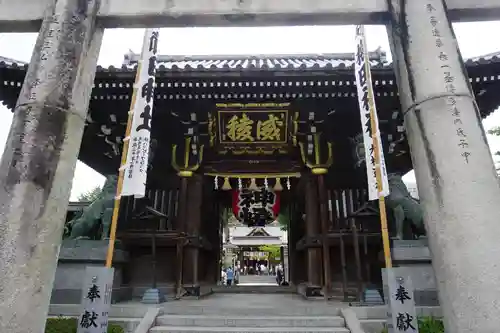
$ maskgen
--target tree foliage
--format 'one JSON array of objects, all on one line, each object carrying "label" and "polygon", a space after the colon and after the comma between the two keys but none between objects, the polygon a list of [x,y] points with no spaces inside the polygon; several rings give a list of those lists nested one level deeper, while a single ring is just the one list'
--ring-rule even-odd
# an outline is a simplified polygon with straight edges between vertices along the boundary
[{"label": "tree foliage", "polygon": [[91,202],[98,198],[99,194],[101,193],[102,189],[100,186],[96,186],[96,187],[86,192],[79,195],[77,199],[80,202]]},{"label": "tree foliage", "polygon": [[273,259],[280,257],[280,246],[276,245],[264,245],[259,247],[259,251],[269,253],[269,257]]},{"label": "tree foliage", "polygon": [[[47,319],[45,330],[45,333],[76,333],[78,326],[78,320],[75,318],[64,318],[51,318]],[[118,325],[114,324],[108,324],[107,333],[124,333],[124,329]]]},{"label": "tree foliage", "polygon": [[289,223],[289,207],[287,206],[285,206],[279,214],[277,218],[277,220],[280,226],[280,229],[283,231],[288,231]]}]

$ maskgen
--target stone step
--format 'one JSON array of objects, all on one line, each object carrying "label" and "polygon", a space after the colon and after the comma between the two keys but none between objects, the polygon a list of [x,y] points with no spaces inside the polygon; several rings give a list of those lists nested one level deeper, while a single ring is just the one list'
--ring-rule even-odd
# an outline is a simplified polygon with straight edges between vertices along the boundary
[{"label": "stone step", "polygon": [[296,293],[296,288],[292,287],[272,285],[260,285],[256,286],[252,285],[239,285],[235,286],[217,286],[212,288],[213,293],[228,293],[251,294],[291,294]]},{"label": "stone step", "polygon": [[158,326],[150,329],[148,333],[183,333],[187,332],[192,333],[222,333],[226,332],[231,333],[271,333],[269,332],[278,333],[288,333],[292,332],[301,333],[322,333],[326,332],[333,333],[347,333],[351,332],[347,328],[331,327],[274,327],[270,329],[269,327],[186,327]]},{"label": "stone step", "polygon": [[240,316],[218,315],[163,315],[156,318],[156,325],[161,326],[190,326],[213,327],[289,327],[345,327],[345,323],[344,318],[337,316]]},{"label": "stone step", "polygon": [[162,315],[213,315],[238,316],[252,316],[256,317],[263,316],[340,316],[340,311],[336,304],[328,305],[322,301],[317,303],[313,301],[306,306],[295,305],[292,303],[287,303],[280,306],[269,307],[269,306],[258,306],[253,307],[247,306],[243,307],[218,304],[209,306],[180,304],[173,302],[162,307]]}]

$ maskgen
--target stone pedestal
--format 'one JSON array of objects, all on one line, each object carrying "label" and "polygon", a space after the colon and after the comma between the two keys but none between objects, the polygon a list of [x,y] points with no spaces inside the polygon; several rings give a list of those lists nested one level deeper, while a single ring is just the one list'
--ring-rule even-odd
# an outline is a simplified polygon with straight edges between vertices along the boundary
[{"label": "stone pedestal", "polygon": [[[64,240],[61,246],[56,274],[51,296],[51,304],[79,304],[81,300],[82,286],[86,266],[104,266],[108,247],[108,241],[102,240],[97,241],[93,240]],[[117,302],[131,299],[131,288],[123,287],[123,267],[128,261],[128,253],[119,248],[119,242],[115,246],[113,265],[115,269],[115,275],[113,285],[112,302]]]},{"label": "stone pedestal", "polygon": [[398,267],[400,272],[404,275],[410,277],[415,291],[414,297],[417,306],[434,306],[439,305],[436,282],[434,272],[431,263],[431,256],[426,238],[422,238],[418,240],[393,240],[392,256],[394,267]]},{"label": "stone pedestal", "polygon": [[141,300],[141,303],[146,304],[160,304],[166,301],[165,295],[162,293],[160,289],[156,288],[149,288],[151,289],[147,289],[143,296]]}]

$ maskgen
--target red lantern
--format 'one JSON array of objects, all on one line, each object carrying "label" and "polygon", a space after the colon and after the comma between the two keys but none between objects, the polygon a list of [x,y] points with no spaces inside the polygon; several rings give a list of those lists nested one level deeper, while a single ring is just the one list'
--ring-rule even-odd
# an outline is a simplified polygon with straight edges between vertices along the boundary
[{"label": "red lantern", "polygon": [[241,190],[233,190],[233,198],[232,203],[234,215],[241,221],[247,224],[252,225],[265,223],[269,223],[275,220],[279,214],[280,208],[280,193],[269,189],[262,188],[257,191],[245,189]]}]

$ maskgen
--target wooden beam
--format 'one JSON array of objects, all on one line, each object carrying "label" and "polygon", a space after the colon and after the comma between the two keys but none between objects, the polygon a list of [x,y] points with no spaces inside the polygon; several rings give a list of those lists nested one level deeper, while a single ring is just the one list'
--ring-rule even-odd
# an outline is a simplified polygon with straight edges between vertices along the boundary
[{"label": "wooden beam", "polygon": [[[352,0],[347,3],[343,0],[320,0],[312,2],[308,0],[254,0],[250,1],[228,0],[166,0],[103,0],[98,16],[100,24],[106,28],[171,27],[210,26],[253,26],[347,24],[382,24],[386,23],[387,4],[385,0]],[[53,0],[0,0],[0,32],[35,32],[39,30],[44,11]],[[447,0],[450,16],[453,21],[471,21],[500,19],[500,3],[496,0]]]}]

